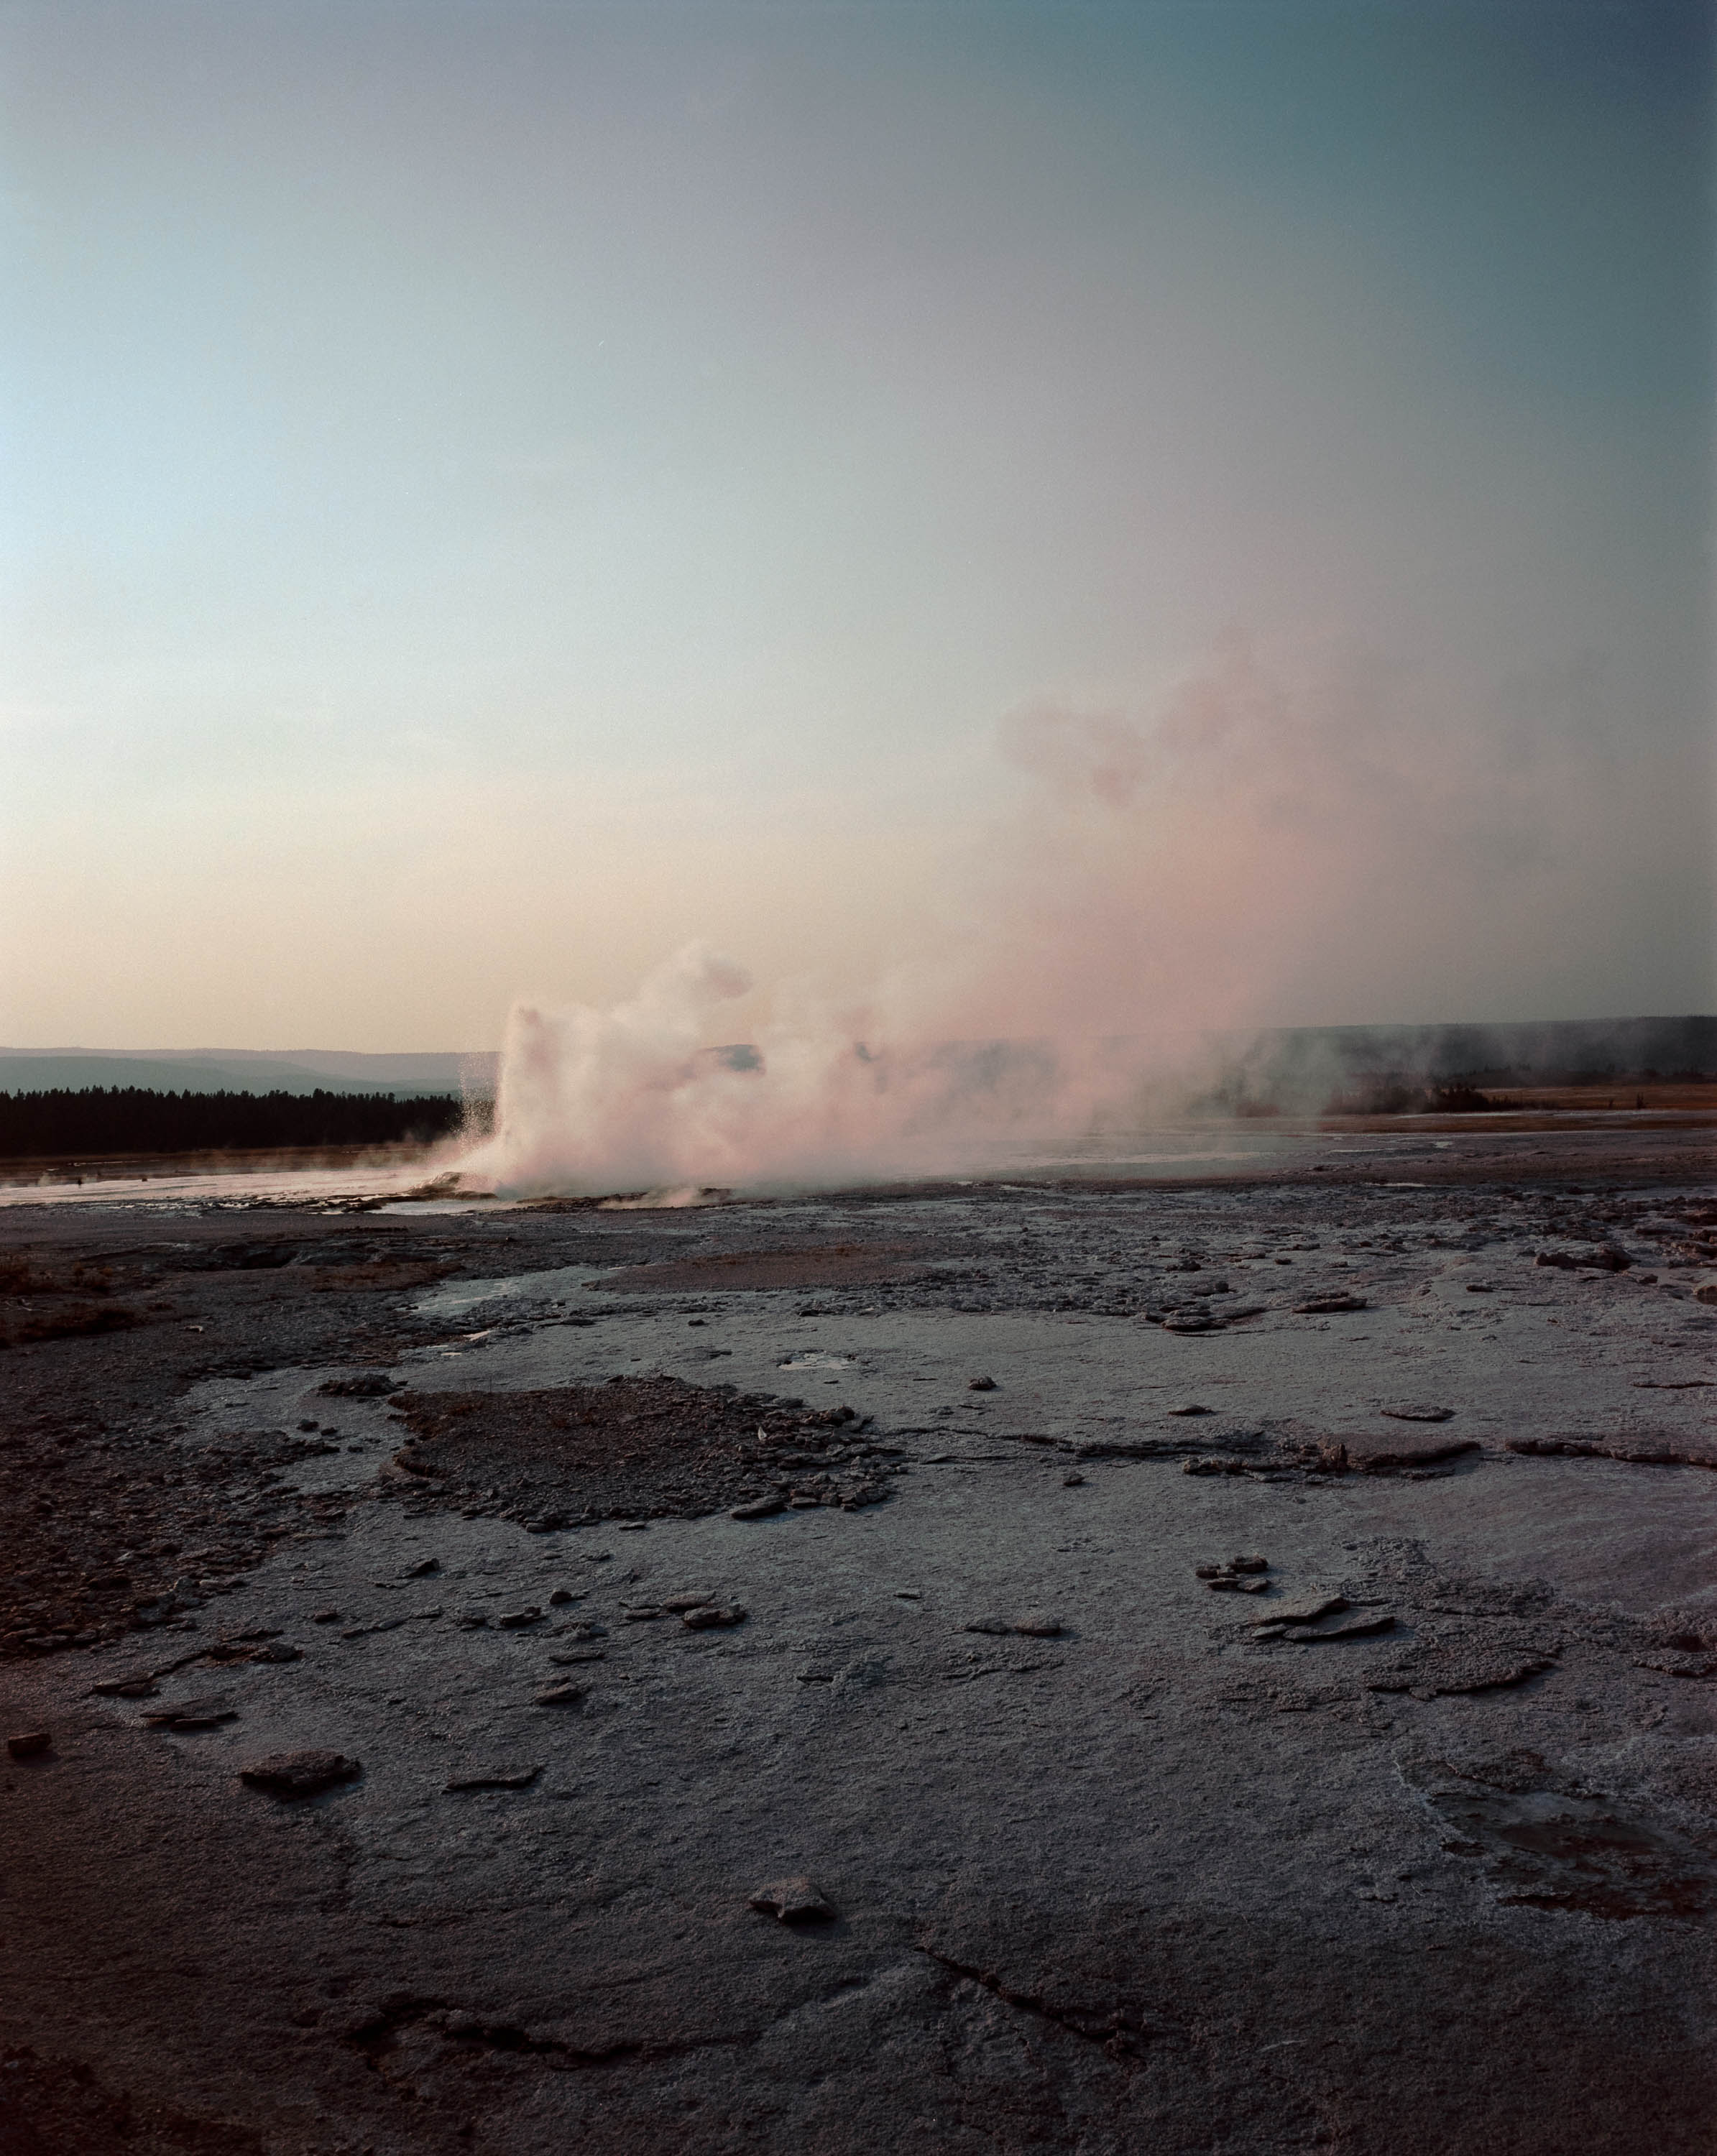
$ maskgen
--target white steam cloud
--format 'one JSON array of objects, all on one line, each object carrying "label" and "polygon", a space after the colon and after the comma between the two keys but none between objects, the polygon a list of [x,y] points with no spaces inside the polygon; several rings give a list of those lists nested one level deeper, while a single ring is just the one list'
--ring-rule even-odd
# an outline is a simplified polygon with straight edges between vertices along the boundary
[{"label": "white steam cloud", "polygon": [[517,1005],[504,1045],[493,1136],[463,1161],[467,1178],[518,1194],[790,1187],[970,1168],[1005,1140],[1053,1143],[1209,1085],[1246,1031],[1272,1024],[1546,1016],[1590,969],[1594,951],[1649,947],[1666,803],[1636,793],[1606,730],[1555,725],[1540,696],[1463,715],[1418,685],[1353,654],[1272,672],[1238,644],[1179,686],[1147,717],[1037,705],[1004,723],[1000,751],[1027,788],[1016,811],[969,835],[951,860],[949,916],[863,995],[779,992],[733,1049],[734,1006],[757,1007],[743,970],[692,943],[614,1009]]}]

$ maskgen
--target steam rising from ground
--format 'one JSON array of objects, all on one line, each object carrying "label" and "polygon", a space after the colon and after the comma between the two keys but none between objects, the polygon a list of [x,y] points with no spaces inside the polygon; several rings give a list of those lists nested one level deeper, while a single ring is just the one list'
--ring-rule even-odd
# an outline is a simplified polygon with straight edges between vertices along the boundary
[{"label": "steam rising from ground", "polygon": [[493,1138],[466,1163],[466,1173],[508,1193],[690,1194],[705,1187],[792,1187],[970,1166],[975,1145],[1011,1131],[1056,1129],[1091,1107],[1073,1103],[1074,1071],[1048,1052],[1000,1043],[986,1047],[918,1043],[902,1036],[871,1048],[866,1037],[878,1013],[799,1007],[760,1028],[754,1043],[711,1045],[722,1014],[753,986],[745,973],[699,944],[691,944],[650,976],[634,1000],[612,1009],[514,1007],[503,1048]]},{"label": "steam rising from ground", "polygon": [[1180,685],[1147,717],[1039,704],[1002,726],[1000,752],[1026,785],[1017,807],[951,844],[948,915],[876,985],[847,998],[799,988],[759,1002],[744,971],[694,942],[617,1009],[516,1007],[504,1045],[494,1136],[465,1161],[466,1173],[517,1193],[795,1186],[971,1168],[1000,1140],[1067,1141],[1104,1119],[1135,1119],[1207,1091],[1236,1060],[1235,1035],[1268,1024],[1537,1014],[1556,1005],[1601,947],[1649,949],[1654,892],[1650,867],[1665,805],[1630,795],[1625,763],[1601,725],[1581,735],[1543,700],[1453,714],[1427,690],[1353,654],[1272,673],[1238,644]]}]

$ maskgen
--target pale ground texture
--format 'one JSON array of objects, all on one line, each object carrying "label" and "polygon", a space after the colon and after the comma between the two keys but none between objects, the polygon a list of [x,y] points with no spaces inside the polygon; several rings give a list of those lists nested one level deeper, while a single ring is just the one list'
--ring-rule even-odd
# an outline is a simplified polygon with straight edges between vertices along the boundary
[{"label": "pale ground texture", "polygon": [[[6,1733],[47,1732],[48,1750],[0,1763],[0,2150],[8,2156],[726,2152],[1434,2156],[1708,2151],[1717,2139],[1717,1472],[1712,1197],[1688,1138],[1456,1166],[1447,1158],[1225,1184],[979,1187],[667,1213],[200,1210],[191,1202],[8,1212],[5,1242],[37,1313],[75,1260],[100,1263],[141,1324],[17,1342],[0,1359],[15,1512],[36,1537],[0,1646]],[[707,1517],[650,1517],[658,1455],[614,1454],[642,1494],[594,1522],[576,1472],[549,1498],[392,1463],[414,1395],[512,1394],[657,1374],[856,1411],[803,1454],[742,1441]],[[238,1779],[264,1754],[333,1749],[360,1770],[321,1795],[280,1799]],[[805,1877],[831,1913],[792,1924],[749,1905],[764,1885]],[[1196,1567],[1264,1558],[1263,1594],[1211,1590]],[[702,1593],[744,1619],[699,1631],[661,1602]],[[176,1732],[144,1717],[210,1696],[232,1718]],[[388,1398],[329,1395],[325,1381],[383,1368],[406,1387]],[[1349,1606],[1255,1640],[1276,1609],[1322,1594]],[[869,1494],[732,1518],[741,1496]],[[1603,1242],[1632,1261],[1619,1271],[1535,1263]],[[1216,1330],[1170,1331],[1151,1316],[1203,1296]],[[1509,1451],[1555,1435],[1634,1456]],[[131,1699],[91,1687],[152,1676]],[[1363,1309],[1296,1312],[1334,1293]]]}]

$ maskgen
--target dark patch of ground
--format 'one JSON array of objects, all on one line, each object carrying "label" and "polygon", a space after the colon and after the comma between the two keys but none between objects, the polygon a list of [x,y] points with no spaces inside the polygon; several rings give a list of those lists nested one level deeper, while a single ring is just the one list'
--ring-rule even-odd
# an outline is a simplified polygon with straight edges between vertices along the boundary
[{"label": "dark patch of ground", "polygon": [[414,1434],[393,1459],[407,1502],[496,1513],[544,1527],[599,1520],[699,1516],[772,1495],[798,1504],[864,1505],[887,1494],[888,1460],[858,1432],[853,1409],[809,1410],[800,1401],[743,1394],[730,1387],[701,1388],[671,1378],[612,1378],[606,1384],[517,1392],[411,1394],[395,1405]]}]

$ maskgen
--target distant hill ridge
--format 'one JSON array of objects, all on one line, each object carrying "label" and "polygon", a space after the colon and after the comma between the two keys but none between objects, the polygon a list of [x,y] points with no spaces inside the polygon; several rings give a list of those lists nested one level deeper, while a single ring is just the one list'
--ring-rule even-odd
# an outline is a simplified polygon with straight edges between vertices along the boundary
[{"label": "distant hill ridge", "polygon": [[[1270,1029],[1215,1043],[1239,1096],[1308,1100],[1350,1082],[1399,1077],[1433,1084],[1601,1081],[1646,1075],[1717,1074],[1717,1016],[1699,1014],[1593,1020]],[[488,1099],[494,1096],[499,1059],[493,1051],[372,1053],[320,1050],[274,1051],[220,1049],[145,1051],[0,1049],[0,1093],[121,1086],[168,1091],[311,1094],[330,1087],[350,1094],[391,1093]],[[714,1052],[730,1059],[753,1053],[740,1045]],[[979,1044],[949,1045],[955,1054]]]}]

